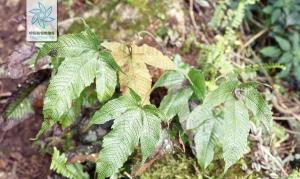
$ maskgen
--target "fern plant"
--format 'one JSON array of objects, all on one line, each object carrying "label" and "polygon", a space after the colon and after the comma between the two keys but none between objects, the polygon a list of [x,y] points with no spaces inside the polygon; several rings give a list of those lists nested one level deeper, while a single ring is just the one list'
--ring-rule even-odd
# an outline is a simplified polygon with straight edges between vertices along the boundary
[{"label": "fern plant", "polygon": [[177,66],[177,70],[168,71],[162,75],[160,79],[155,83],[154,88],[162,87],[166,87],[168,89],[168,93],[163,99],[160,104],[159,109],[165,114],[168,121],[169,121],[177,115],[181,121],[185,121],[184,120],[190,112],[189,105],[189,100],[195,96],[197,99],[201,100],[204,98],[205,92],[204,77],[201,71],[196,69],[192,68],[186,64],[183,63],[179,55],[174,58],[174,61]]},{"label": "fern plant", "polygon": [[240,1],[228,0],[218,1],[214,14],[211,20],[210,25],[213,29],[224,30],[224,34],[218,34],[215,39],[216,42],[212,44],[208,44],[202,45],[203,52],[203,56],[201,59],[201,63],[203,60],[205,67],[206,71],[213,71],[211,79],[216,79],[217,72],[219,72],[225,76],[229,74],[234,72],[234,67],[231,62],[231,60],[233,57],[234,49],[239,45],[238,39],[236,35],[236,29],[240,26],[245,15],[246,10],[249,6],[254,4],[257,0],[244,0]]},{"label": "fern plant", "polygon": [[[165,69],[172,69],[176,67],[170,59],[154,48],[144,45],[140,47],[133,44],[129,45],[114,42],[110,43],[106,42],[101,44],[100,40],[96,36],[85,23],[85,29],[82,33],[62,36],[54,43],[46,43],[40,50],[38,54],[38,59],[47,55],[51,56],[51,60],[54,70],[54,72],[45,95],[43,112],[44,116],[44,121],[38,134],[37,138],[58,122],[64,128],[68,127],[75,122],[76,117],[78,116],[85,101],[85,92],[87,88],[91,89],[95,85],[95,89],[99,102],[104,105],[96,112],[89,123],[89,127],[96,124],[102,124],[110,120],[115,120],[111,130],[104,138],[102,148],[96,169],[99,178],[109,177],[117,173],[137,145],[140,143],[143,163],[151,155],[155,148],[160,136],[161,126],[161,122],[166,120],[164,116],[155,106],[149,104],[149,100],[151,91],[151,78],[147,69],[145,63]],[[58,152],[54,149],[52,168],[66,177],[74,178],[73,165],[67,164],[64,155],[60,156]],[[110,100],[115,91],[117,85],[117,81],[119,81],[121,90],[124,94],[118,98]],[[119,74],[119,80],[117,78]]]},{"label": "fern plant", "polygon": [[78,163],[73,164],[69,164],[67,161],[67,159],[64,153],[60,154],[60,152],[54,146],[52,157],[51,166],[50,164],[50,169],[55,171],[60,174],[71,179],[88,179],[90,178],[88,174],[89,173],[84,172],[83,169],[82,165]]},{"label": "fern plant", "polygon": [[[223,149],[223,157],[226,163],[225,167],[225,171],[233,164],[242,157],[245,152],[247,152],[247,139],[250,128],[250,110],[253,115],[251,116],[254,122],[263,124],[267,131],[271,131],[272,121],[272,114],[270,109],[258,91],[251,86],[241,87],[244,85],[234,80],[232,81],[224,82],[218,88],[207,95],[203,103],[193,111],[187,120],[187,129],[192,129],[195,133],[194,139],[197,153],[197,157],[201,167],[205,169],[212,160],[214,152],[214,148],[217,143],[220,143]],[[223,115],[219,116],[214,115],[213,109],[223,103],[222,111]]]},{"label": "fern plant", "polygon": [[[183,63],[176,57],[174,63],[166,56],[156,49],[146,45],[126,44],[115,42],[101,42],[89,27],[85,23],[85,30],[81,33],[62,36],[54,43],[46,43],[39,51],[38,58],[50,55],[54,71],[45,95],[43,112],[44,116],[44,121],[37,137],[57,123],[65,128],[73,124],[79,114],[84,103],[83,96],[87,88],[93,89],[97,96],[100,106],[91,119],[86,130],[93,125],[99,125],[113,120],[112,130],[103,138],[103,142],[96,165],[96,171],[99,179],[110,177],[117,173],[137,147],[141,146],[142,164],[152,155],[160,138],[161,122],[171,122],[172,118],[178,116],[187,133],[192,132],[194,139],[190,142],[191,148],[195,148],[196,156],[199,164],[204,170],[213,160],[217,146],[221,146],[223,150],[223,157],[225,161],[225,171],[244,155],[247,150],[247,138],[250,128],[250,119],[258,125],[262,124],[267,130],[271,130],[272,113],[266,102],[251,83],[243,83],[237,80],[234,68],[230,61],[231,54],[234,46],[233,31],[241,22],[246,5],[251,4],[253,0],[246,0],[239,3],[236,10],[231,12],[229,25],[224,36],[218,36],[216,44],[208,45],[207,63],[217,68],[215,75],[210,77],[203,72]],[[76,164],[68,164],[65,156],[54,149],[51,168],[69,178],[84,177],[81,166],[78,168],[80,175],[75,173]],[[167,87],[169,92],[162,101],[159,108],[150,104],[150,94],[154,88]],[[168,70],[152,88],[152,80],[146,65]],[[119,84],[121,93],[118,97],[111,99]],[[191,100],[195,100],[199,105],[194,109],[190,107]],[[216,78],[226,77],[226,81],[218,85]],[[208,86],[207,83],[213,83],[215,90]]]},{"label": "fern plant", "polygon": [[[37,136],[38,137],[47,129],[52,126],[57,122],[61,124],[63,128],[68,127],[73,122],[80,111],[81,102],[80,100],[80,96],[84,89],[89,86],[95,81],[98,100],[105,103],[114,93],[117,83],[117,72],[119,68],[110,54],[110,53],[100,47],[100,42],[97,36],[93,33],[89,27],[85,24],[85,30],[79,34],[73,34],[60,37],[57,43],[46,43],[41,49],[38,54],[38,59],[47,55],[52,55],[56,59],[60,57],[61,61],[57,68],[57,72],[53,75],[45,95],[43,112],[45,121],[43,122],[42,127]],[[53,55],[53,50],[56,53]]]},{"label": "fern plant", "polygon": [[[201,87],[201,91],[205,91],[206,87],[203,75],[201,77],[197,76],[197,81],[188,82],[185,87],[181,86],[185,76],[178,72],[171,71],[164,74],[155,86],[164,86],[169,88],[168,93],[161,102],[160,107],[170,121],[177,114],[182,124],[187,131],[192,131],[194,135],[195,150],[199,165],[204,169],[210,164],[213,159],[217,146],[222,146],[223,150],[223,157],[226,163],[225,167],[225,171],[247,152],[247,139],[250,128],[250,119],[258,125],[262,125],[266,130],[270,132],[272,127],[272,114],[271,109],[259,92],[255,88],[257,84],[249,82],[247,83],[242,83],[236,80],[228,80],[222,83],[217,89],[210,92],[200,98],[196,98],[199,102],[204,101],[190,113],[189,103],[191,102],[192,94],[197,92],[192,87],[194,82]],[[191,76],[192,68],[188,75]]]},{"label": "fern plant", "polygon": [[143,105],[142,99],[131,89],[127,95],[112,100],[107,103],[98,111],[94,115],[91,120],[91,124],[101,124],[114,119],[114,123],[112,127],[112,131],[107,134],[104,138],[99,160],[98,159],[96,170],[98,174],[98,178],[103,178],[111,176],[117,172],[119,168],[121,168],[128,157],[133,151],[136,146],[140,143],[142,156],[142,162],[144,162],[153,152],[159,140],[161,128],[160,123],[166,119],[154,105]]},{"label": "fern plant", "polygon": [[[162,76],[155,86],[164,86],[168,88],[168,94],[162,101],[160,108],[170,119],[177,114],[183,126],[188,132],[191,131],[194,135],[194,141],[190,144],[194,145],[197,159],[199,164],[203,170],[213,161],[215,153],[220,145],[222,149],[222,155],[225,162],[224,172],[242,157],[248,150],[247,139],[250,129],[250,119],[258,125],[262,125],[266,130],[270,132],[272,127],[272,114],[271,109],[267,104],[259,92],[255,88],[257,84],[250,82],[243,83],[235,79],[243,72],[255,71],[259,68],[282,68],[279,64],[256,65],[248,66],[241,69],[236,69],[231,63],[232,55],[236,46],[237,38],[235,34],[235,29],[239,27],[245,14],[247,5],[256,3],[251,0],[240,1],[241,2],[227,1],[221,1],[218,6],[211,24],[217,27],[225,28],[225,34],[217,36],[215,44],[202,46],[206,53],[203,58],[205,69],[202,75],[193,79],[198,79],[197,83],[200,87],[203,95],[197,96],[198,103],[202,103],[189,114],[190,109],[188,104],[191,102],[193,92],[192,87],[194,86],[192,80],[182,86],[184,79],[191,79],[192,71],[189,67],[185,67],[185,71],[178,72],[168,72]],[[217,83],[220,78],[227,79],[220,85]],[[205,82],[205,75],[209,81]],[[225,10],[229,15],[225,16]],[[209,91],[206,96],[205,91]]]}]

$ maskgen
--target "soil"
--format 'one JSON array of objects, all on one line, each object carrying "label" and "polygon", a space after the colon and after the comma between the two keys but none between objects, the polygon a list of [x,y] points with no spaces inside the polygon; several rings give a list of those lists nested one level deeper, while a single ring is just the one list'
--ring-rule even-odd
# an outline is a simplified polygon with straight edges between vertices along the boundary
[{"label": "soil", "polygon": [[34,179],[38,179],[47,178],[48,174],[50,173],[49,169],[50,163],[50,156],[41,154],[35,146],[34,148],[33,141],[29,139],[34,138],[40,127],[42,120],[41,116],[36,115],[28,119],[14,127],[9,131],[0,133],[2,135],[2,139],[0,147],[0,179]]},{"label": "soil", "polygon": [[[4,126],[3,120],[1,117],[5,103],[9,100],[12,95],[18,88],[18,84],[23,82],[25,80],[18,77],[14,79],[4,77],[0,75],[0,179],[45,179],[50,173],[49,167],[50,165],[50,156],[41,154],[30,139],[34,138],[40,127],[42,122],[42,116],[37,114],[24,121],[13,122],[8,125]],[[32,45],[32,43],[25,43],[25,17],[26,1],[22,0],[0,0],[0,69],[9,66],[12,62],[12,60],[25,60],[18,57],[24,54],[18,54],[20,49],[25,46]],[[16,74],[22,74],[23,67],[21,61],[18,67],[15,66],[12,68],[17,70]],[[23,76],[22,78],[27,78],[27,76]]]}]

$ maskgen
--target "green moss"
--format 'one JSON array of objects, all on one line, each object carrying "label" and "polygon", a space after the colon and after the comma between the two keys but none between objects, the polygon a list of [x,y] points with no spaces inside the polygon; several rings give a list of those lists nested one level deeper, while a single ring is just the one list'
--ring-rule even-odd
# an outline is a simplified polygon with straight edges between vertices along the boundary
[{"label": "green moss", "polygon": [[141,179],[164,178],[162,179],[188,179],[197,178],[197,170],[198,166],[196,162],[193,158],[188,157],[184,154],[183,153],[179,153],[177,154],[173,154],[175,155],[168,154],[158,161],[152,165],[150,169],[141,176]]},{"label": "green moss", "polygon": [[249,160],[246,158],[241,158],[236,164],[229,168],[227,172],[224,175],[224,166],[225,164],[223,160],[216,160],[206,169],[205,174],[204,173],[205,178],[218,179],[241,179],[239,178],[246,179],[253,179],[262,177],[259,173],[255,172],[246,173],[242,168],[244,167],[242,166],[247,166],[251,165]]},{"label": "green moss", "polygon": [[[94,30],[99,37],[103,38],[108,37],[108,36],[113,34],[113,32],[111,31],[109,26],[104,20],[97,16],[93,17],[90,17],[86,19],[85,20],[88,25]],[[74,22],[66,32],[67,33],[78,33],[84,30],[84,26],[82,22],[80,21],[76,21],[78,22]]]},{"label": "green moss", "polygon": [[[166,0],[152,0],[154,1],[146,0],[131,0],[123,1],[113,0],[111,1],[105,1],[100,4],[100,13],[96,16],[85,19],[87,23],[101,38],[110,40],[131,39],[139,32],[147,29],[150,23],[151,22],[158,19],[163,20],[165,17],[165,12]],[[79,21],[72,24],[70,28],[65,33],[77,33],[83,30],[83,24]],[[123,20],[127,16],[132,16],[135,20]]]},{"label": "green moss", "polygon": [[299,179],[300,177],[300,169],[294,169],[288,177],[288,179]]}]

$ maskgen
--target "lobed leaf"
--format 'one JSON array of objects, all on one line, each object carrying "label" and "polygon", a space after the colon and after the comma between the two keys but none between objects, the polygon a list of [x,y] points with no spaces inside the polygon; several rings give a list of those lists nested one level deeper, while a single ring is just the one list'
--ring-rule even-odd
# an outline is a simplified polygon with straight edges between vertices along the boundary
[{"label": "lobed leaf", "polygon": [[[117,172],[123,165],[136,146],[140,143],[141,145],[142,159],[143,163],[153,152],[156,146],[159,141],[161,129],[160,123],[164,117],[155,106],[147,105],[142,106],[140,98],[131,90],[129,94],[120,97],[107,103],[98,111],[96,113],[92,120],[92,124],[98,124],[110,119],[115,118],[112,130],[104,138],[102,147],[104,148],[100,151],[99,158],[96,169],[98,174],[98,178],[101,179],[111,176]],[[121,108],[114,108],[121,104]]]},{"label": "lobed leaf", "polygon": [[140,129],[142,128],[142,120],[141,122],[142,114],[139,109],[132,109],[125,112],[120,116],[114,120],[114,123],[112,127],[112,131],[104,137],[102,148],[99,155],[100,157],[97,163],[96,170],[98,174],[98,178],[100,179],[111,176],[117,172],[119,168],[121,168],[127,159],[129,155],[133,152],[135,146],[138,145],[140,133]]},{"label": "lobed leaf", "polygon": [[56,121],[60,121],[60,119],[63,115],[67,113],[72,106],[72,102],[79,97],[84,88],[88,86],[93,82],[96,75],[100,66],[100,65],[97,59],[97,54],[93,53],[84,53],[77,57],[71,58],[66,58],[62,63],[59,68],[57,73],[50,81],[50,83],[45,95],[43,112],[44,114],[44,118],[49,119]]},{"label": "lobed leaf", "polygon": [[175,65],[173,63],[168,57],[163,55],[161,52],[152,47],[146,46],[148,45],[137,46],[133,44],[123,44],[115,42],[105,42],[100,44],[107,49],[111,50],[112,55],[124,73],[119,73],[120,79],[120,83],[122,94],[127,93],[129,88],[133,90],[143,99],[143,103],[148,104],[150,96],[152,80],[148,70],[146,64],[167,70],[175,69]]},{"label": "lobed leaf", "polygon": [[237,100],[233,97],[229,97],[225,102],[224,111],[224,130],[225,132],[223,138],[223,157],[225,161],[225,167],[224,171],[227,171],[229,167],[235,163],[246,153],[247,149],[247,139],[250,129],[250,125],[248,111],[242,100]]}]

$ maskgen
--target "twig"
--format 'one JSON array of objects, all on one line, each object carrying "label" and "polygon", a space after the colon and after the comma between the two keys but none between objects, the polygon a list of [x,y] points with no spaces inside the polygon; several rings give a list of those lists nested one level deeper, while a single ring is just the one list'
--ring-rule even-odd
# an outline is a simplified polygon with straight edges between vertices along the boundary
[{"label": "twig", "polygon": [[[288,108],[282,103],[279,104],[277,99],[273,99],[272,102],[275,108],[282,113],[286,114],[291,115],[295,118],[300,122],[300,116],[296,114]],[[280,105],[284,105],[283,107]]]},{"label": "twig", "polygon": [[273,116],[274,121],[275,120],[282,121],[286,121],[294,119],[294,117],[289,116],[285,116],[281,117]]},{"label": "twig", "polygon": [[[262,30],[252,37],[244,44],[242,46],[238,51],[237,54],[240,55],[245,48],[247,47],[257,39],[269,30],[270,29],[266,28]],[[241,60],[240,59],[238,55],[237,61]]]},{"label": "twig", "polygon": [[286,177],[287,176],[289,175],[287,173],[282,166],[282,164],[278,161],[279,160],[275,158],[269,151],[270,150],[267,150],[261,143],[260,145],[260,149],[270,157],[278,166]]},{"label": "twig", "polygon": [[189,3],[189,11],[191,19],[193,25],[196,30],[198,29],[197,23],[196,23],[193,9],[193,4],[194,4],[193,0],[190,0]]},{"label": "twig", "polygon": [[99,13],[99,9],[97,8],[94,9],[90,11],[85,12],[82,16],[83,17],[75,17],[67,19],[58,23],[58,26],[62,28],[62,31],[59,32],[61,33],[65,30],[69,28],[74,22],[82,19],[83,18],[85,19],[86,18],[97,15]]},{"label": "twig", "polygon": [[151,160],[146,163],[141,167],[134,173],[134,176],[139,176],[145,172],[149,167],[150,169],[150,167],[154,162],[162,157],[162,156],[159,152],[158,154],[151,159]]},{"label": "twig", "polygon": [[124,174],[130,179],[132,179],[132,176],[125,171]]},{"label": "twig", "polygon": [[253,42],[269,30],[270,29],[266,28],[262,30],[251,38],[243,45],[242,46],[240,50],[238,51],[241,51],[245,49],[247,47]]},{"label": "twig", "polygon": [[98,154],[94,153],[92,154],[85,155],[83,154],[79,154],[71,158],[69,162],[72,163],[82,163],[86,161],[90,161],[94,163],[96,163],[96,162],[98,159]]}]

